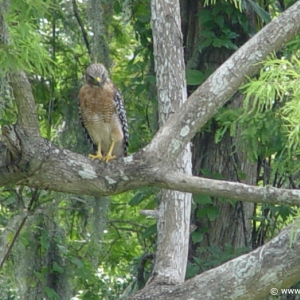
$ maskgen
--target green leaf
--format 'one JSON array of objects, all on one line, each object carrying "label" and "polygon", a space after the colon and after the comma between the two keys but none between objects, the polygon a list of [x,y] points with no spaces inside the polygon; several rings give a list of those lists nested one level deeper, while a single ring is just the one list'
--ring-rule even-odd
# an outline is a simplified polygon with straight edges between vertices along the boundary
[{"label": "green leaf", "polygon": [[8,206],[16,202],[17,201],[16,199],[16,195],[12,194],[7,198],[3,201],[4,206],[5,205]]},{"label": "green leaf", "polygon": [[211,178],[215,179],[220,180],[224,179],[223,175],[219,173],[214,173],[216,174],[212,174]]},{"label": "green leaf", "polygon": [[193,260],[199,265],[202,265],[203,264],[203,260],[197,257],[193,256]]},{"label": "green leaf", "polygon": [[144,239],[148,238],[153,235],[156,234],[157,230],[157,224],[152,224],[154,225],[150,225],[148,228],[147,227],[143,233],[142,238]]},{"label": "green leaf", "polygon": [[197,194],[193,195],[193,199],[195,203],[200,204],[212,204],[212,200],[210,196],[206,195],[202,195]]},{"label": "green leaf", "polygon": [[200,26],[201,25],[203,25],[208,22],[213,20],[213,19],[212,15],[210,11],[206,9],[202,9],[198,14],[198,18]]},{"label": "green leaf", "polygon": [[210,38],[206,39],[202,42],[200,44],[198,48],[199,52],[202,52],[202,50],[208,47],[212,44],[213,40],[213,38]]},{"label": "green leaf", "polygon": [[205,168],[201,168],[200,170],[203,177],[210,177],[212,175],[210,170]]},{"label": "green leaf", "polygon": [[149,23],[150,21],[150,15],[148,14],[141,14],[143,15],[139,15],[138,18],[138,19],[140,22],[146,24],[144,23]]},{"label": "green leaf", "polygon": [[133,198],[128,202],[129,205],[134,206],[138,204],[142,201],[144,197],[144,193],[142,192],[137,192]]},{"label": "green leaf", "polygon": [[119,2],[120,1],[114,1],[114,6],[113,4],[114,10],[117,14],[118,14],[122,12],[122,8]]},{"label": "green leaf", "polygon": [[143,201],[147,199],[151,196],[152,196],[153,192],[152,190],[147,190],[145,191],[138,191],[134,196],[128,203],[130,206],[135,206],[139,204]]},{"label": "green leaf", "polygon": [[269,23],[271,21],[271,17],[270,17],[269,13],[262,8],[255,2],[251,0],[248,0],[248,4],[249,2],[250,4],[254,10],[265,23]]},{"label": "green leaf", "polygon": [[207,209],[207,215],[210,221],[214,221],[217,217],[219,214],[219,209],[216,207],[212,206],[208,208]]},{"label": "green leaf", "polygon": [[197,232],[193,232],[191,235],[192,240],[194,244],[202,241],[203,239],[203,233]]},{"label": "green leaf", "polygon": [[187,70],[186,72],[187,84],[190,85],[198,85],[204,81],[205,80],[205,76],[201,71],[195,70]]},{"label": "green leaf", "polygon": [[224,17],[221,15],[219,15],[214,18],[214,22],[218,24],[221,28],[224,26]]},{"label": "green leaf", "polygon": [[207,216],[207,209],[206,207],[202,207],[198,209],[197,212],[197,217],[199,218],[203,218]]},{"label": "green leaf", "polygon": [[55,272],[57,272],[61,274],[63,273],[64,269],[61,267],[55,262],[52,264],[52,270]]},{"label": "green leaf", "polygon": [[70,261],[77,266],[77,268],[81,269],[82,268],[84,267],[82,260],[74,257],[72,257],[71,256]]},{"label": "green leaf", "polygon": [[34,271],[34,275],[42,282],[45,280],[45,276],[39,272]]},{"label": "green leaf", "polygon": [[46,286],[44,290],[45,292],[45,293],[49,299],[53,300],[51,299],[55,300],[59,299],[59,295],[51,288],[47,287]]},{"label": "green leaf", "polygon": [[187,278],[191,278],[198,274],[200,271],[200,267],[196,264],[188,263],[187,267],[186,276]]},{"label": "green leaf", "polygon": [[223,40],[216,38],[215,38],[212,43],[213,46],[218,48],[222,46],[224,42]]}]

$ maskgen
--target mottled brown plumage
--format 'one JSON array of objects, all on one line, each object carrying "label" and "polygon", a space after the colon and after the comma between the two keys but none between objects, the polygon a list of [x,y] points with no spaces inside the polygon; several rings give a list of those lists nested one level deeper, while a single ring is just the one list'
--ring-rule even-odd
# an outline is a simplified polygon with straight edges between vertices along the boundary
[{"label": "mottled brown plumage", "polygon": [[108,161],[116,157],[127,155],[128,139],[128,129],[126,117],[126,113],[124,107],[123,99],[120,93],[109,78],[107,71],[102,64],[92,64],[86,69],[85,78],[85,83],[80,90],[79,95],[81,116],[83,124],[92,142],[97,148],[97,155],[88,155],[93,159],[101,159],[105,161]]}]

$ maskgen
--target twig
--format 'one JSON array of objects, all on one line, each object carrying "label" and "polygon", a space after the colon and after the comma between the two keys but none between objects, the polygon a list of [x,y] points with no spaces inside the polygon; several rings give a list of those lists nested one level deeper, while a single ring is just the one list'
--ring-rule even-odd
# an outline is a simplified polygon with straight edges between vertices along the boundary
[{"label": "twig", "polygon": [[40,193],[41,192],[37,189],[35,189],[33,193],[32,197],[28,206],[26,210],[25,211],[26,213],[17,229],[16,233],[14,235],[10,245],[9,246],[1,262],[0,263],[0,270],[1,270],[13,247],[15,242],[21,231],[24,225],[26,220],[31,214],[34,208],[34,203],[38,200]]},{"label": "twig", "polygon": [[74,15],[78,23],[81,30],[86,47],[88,51],[89,56],[91,57],[91,51],[88,39],[88,37],[87,33],[85,29],[82,21],[79,14],[77,5],[76,0],[72,0],[73,8]]}]

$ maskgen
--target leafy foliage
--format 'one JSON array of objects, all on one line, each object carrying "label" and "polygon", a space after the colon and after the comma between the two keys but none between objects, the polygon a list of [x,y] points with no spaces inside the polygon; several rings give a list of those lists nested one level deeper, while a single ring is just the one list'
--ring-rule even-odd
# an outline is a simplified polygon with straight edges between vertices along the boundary
[{"label": "leafy foliage", "polygon": [[[49,299],[116,299],[130,283],[131,289],[127,289],[125,293],[131,293],[144,283],[151,269],[151,264],[143,262],[144,255],[153,252],[155,235],[155,222],[140,215],[139,209],[154,209],[156,191],[147,189],[115,196],[110,199],[67,195],[46,191],[40,191],[39,196],[32,208],[33,215],[26,217],[25,225],[21,230],[8,260],[1,271],[8,275],[0,277],[1,298],[17,299],[19,297],[26,299],[35,299],[35,295]],[[90,61],[86,46],[82,41],[82,34],[69,1],[64,1],[58,5],[51,1],[26,1],[16,1],[10,5],[5,17],[10,37],[10,44],[0,46],[1,74],[23,70],[27,72],[31,82],[39,116],[41,134],[60,146],[85,154],[90,150],[80,124],[77,108],[77,96],[83,71]],[[130,128],[130,152],[136,151],[150,140],[156,129],[155,106],[155,93],[150,93],[149,88],[154,88],[155,80],[149,67],[151,59],[151,36],[149,11],[142,2],[131,7],[130,23],[116,0],[113,17],[107,25],[110,53],[115,63],[111,71],[112,78],[122,92],[125,99]],[[15,232],[11,221],[30,205],[33,193],[30,189],[0,189],[0,226],[12,231],[4,242],[9,245],[13,240]],[[7,101],[0,101],[1,125],[16,120],[15,108],[10,91],[4,88],[0,95],[6,95]],[[77,6],[79,17],[86,19],[86,3],[79,2]],[[89,43],[93,40],[87,28]]]},{"label": "leafy foliage", "polygon": [[[206,48],[210,47],[221,48],[223,47],[232,50],[238,49],[239,44],[241,40],[242,34],[239,28],[242,28],[244,32],[249,32],[249,24],[247,19],[245,15],[241,13],[241,11],[237,9],[231,3],[224,2],[214,5],[211,9],[207,8],[200,11],[198,15],[200,27],[204,29],[201,33],[202,41],[199,46],[199,51],[202,52]],[[240,27],[236,25],[240,25]]]},{"label": "leafy foliage", "polygon": [[39,34],[37,33],[39,20],[47,16],[47,13],[51,6],[51,1],[38,1],[38,2],[27,0],[29,1],[15,1],[10,5],[5,17],[5,22],[11,26],[8,27],[10,40],[8,45],[2,45],[0,52],[1,61],[0,59],[1,67],[4,72],[19,70],[23,70],[30,73],[37,72],[41,74],[49,72],[51,65],[51,58],[48,51],[42,46],[42,40]]},{"label": "leafy foliage", "polygon": [[[49,191],[35,191],[30,189],[6,187],[0,190],[0,227],[5,245],[11,245],[18,228],[17,218],[26,208],[30,212],[10,255],[3,268],[0,280],[0,299],[35,299],[33,295],[38,295],[36,299],[116,299],[121,293],[125,297],[144,286],[151,273],[156,242],[156,222],[139,214],[140,209],[155,209],[157,190],[149,188],[129,192],[106,199],[75,195],[66,195]],[[71,1],[17,1],[10,1],[5,17],[11,43],[0,45],[1,84],[0,89],[0,125],[17,121],[16,110],[7,78],[3,74],[20,70],[26,71],[31,82],[36,101],[42,135],[62,147],[85,154],[90,150],[80,125],[77,108],[77,96],[83,71],[90,61],[89,50],[83,39],[83,28],[86,32],[88,44],[93,45],[92,25],[87,22],[87,2],[77,1],[78,16],[85,21],[82,29],[79,25]],[[299,187],[299,98],[299,37],[288,45],[280,55],[274,55],[262,64],[261,72],[243,87],[246,98],[244,107],[239,109],[221,108],[210,124],[216,125],[214,141],[219,144],[227,134],[231,136],[240,135],[245,142],[251,160],[258,163],[258,184],[291,187]],[[157,129],[157,110],[149,0],[122,1],[116,0],[108,3],[111,14],[104,15],[105,41],[109,47],[112,64],[111,77],[122,92],[125,99],[130,129],[130,152],[134,152],[147,144]],[[195,46],[200,54],[204,55],[212,49],[235,51],[254,31],[246,16],[242,1],[219,1],[217,5],[211,5],[201,10],[197,15],[200,28],[200,43]],[[191,244],[196,250],[190,258],[187,270],[188,278],[246,252],[251,248],[234,249],[229,243],[222,250],[214,246],[200,247],[208,231],[208,227],[195,227],[191,234]],[[299,211],[294,207],[256,205],[254,220],[253,245],[261,245],[297,216]],[[193,213],[197,220],[207,219],[210,223],[220,217],[220,211],[212,197],[194,195]],[[200,85],[212,71],[192,69],[186,72],[188,86]],[[248,1],[262,20],[268,23],[270,14],[255,2]],[[223,174],[211,174],[209,170],[201,169],[202,176],[221,179]],[[220,199],[233,207],[236,203],[227,199]]]}]

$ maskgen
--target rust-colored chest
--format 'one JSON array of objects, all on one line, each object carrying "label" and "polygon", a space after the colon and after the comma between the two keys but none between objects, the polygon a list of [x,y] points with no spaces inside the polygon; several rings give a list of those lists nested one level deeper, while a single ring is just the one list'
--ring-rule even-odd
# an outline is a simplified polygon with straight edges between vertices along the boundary
[{"label": "rust-colored chest", "polygon": [[87,122],[89,118],[92,120],[96,118],[101,120],[105,123],[110,123],[113,117],[116,113],[116,106],[114,100],[114,92],[112,88],[109,84],[105,83],[103,86],[99,87],[86,84],[82,86],[79,93],[80,107],[82,116]]}]

